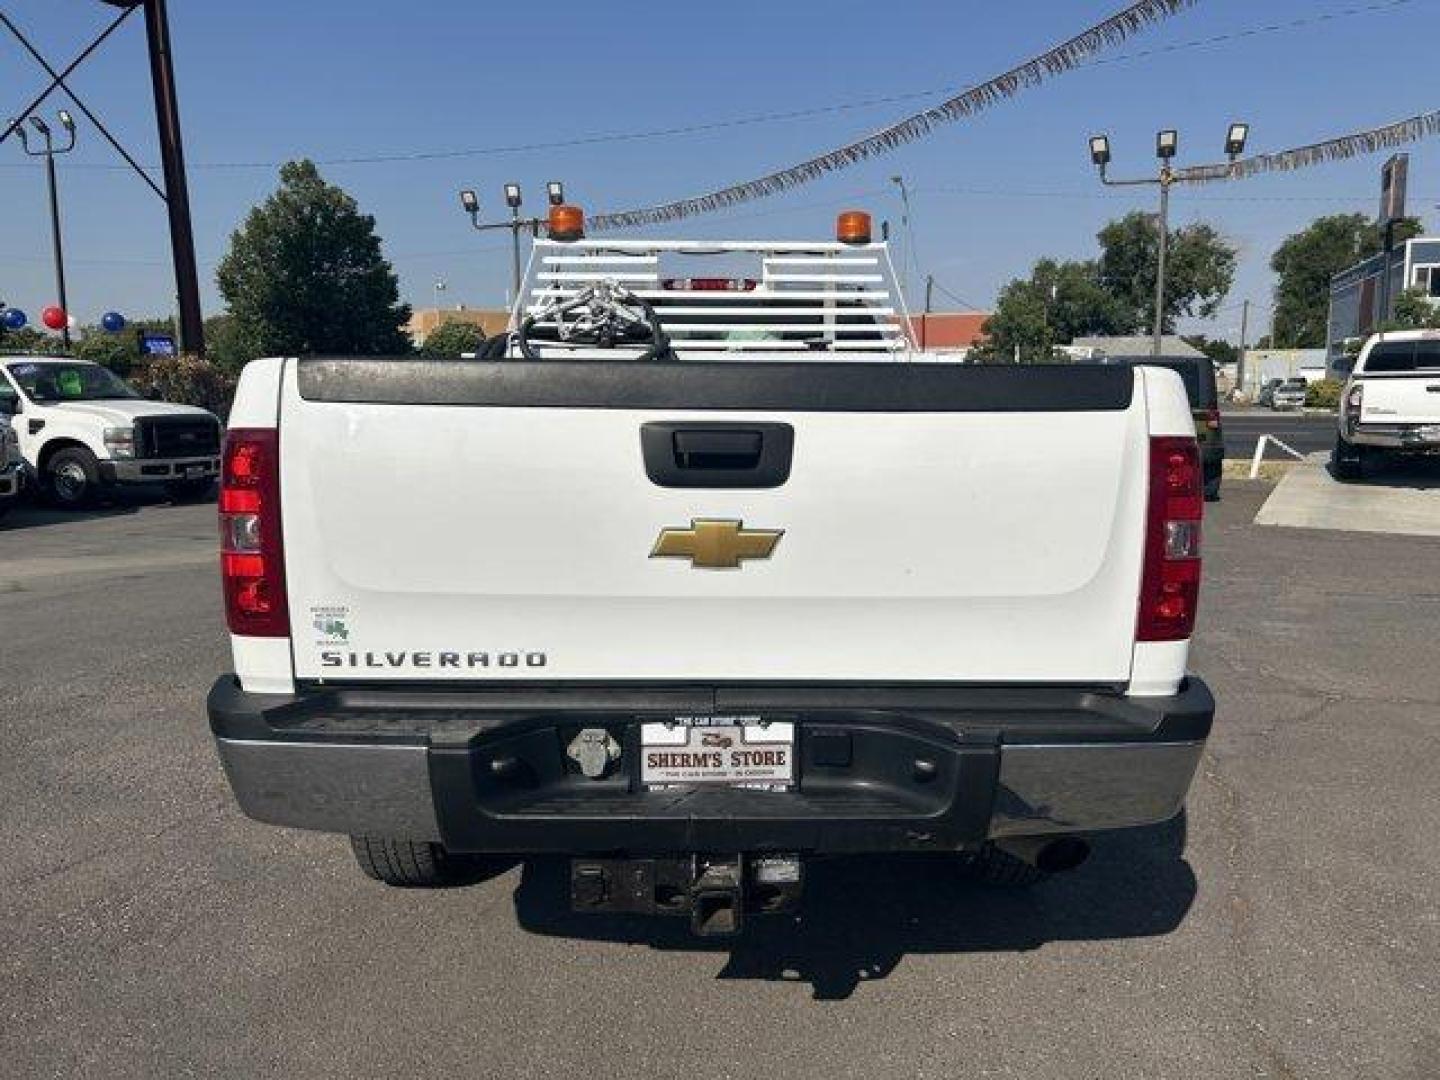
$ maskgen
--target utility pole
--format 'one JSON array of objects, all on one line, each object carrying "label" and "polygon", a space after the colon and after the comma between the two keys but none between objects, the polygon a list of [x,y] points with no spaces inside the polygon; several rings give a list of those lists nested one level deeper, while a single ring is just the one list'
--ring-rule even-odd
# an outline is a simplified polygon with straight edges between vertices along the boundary
[{"label": "utility pole", "polygon": [[1242,303],[1242,317],[1240,331],[1240,341],[1236,372],[1236,390],[1241,393],[1245,393],[1245,353],[1247,345],[1248,321],[1250,302],[1247,298]]},{"label": "utility pole", "polygon": [[[166,0],[140,0],[144,7],[151,72],[179,308],[179,335],[185,350],[203,357],[205,352],[204,333],[181,129],[174,73]],[[106,0],[119,6],[135,6],[133,0],[129,3]]]}]

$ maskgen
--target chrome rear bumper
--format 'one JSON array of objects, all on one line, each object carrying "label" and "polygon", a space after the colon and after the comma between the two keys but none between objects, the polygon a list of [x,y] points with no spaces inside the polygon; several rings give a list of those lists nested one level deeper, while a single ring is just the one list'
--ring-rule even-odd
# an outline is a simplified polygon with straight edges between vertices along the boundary
[{"label": "chrome rear bumper", "polygon": [[[880,852],[964,850],[992,838],[1093,831],[1154,824],[1181,810],[1212,722],[1214,702],[1204,685],[1194,678],[1173,698],[1137,698],[1077,689],[923,688],[750,688],[725,693],[713,688],[512,688],[487,694],[373,690],[327,691],[296,695],[247,695],[227,676],[213,688],[208,706],[220,759],[242,811],[266,823],[336,832],[442,842],[453,851],[494,853],[641,854],[692,851]],[[687,713],[697,695],[710,697],[713,712],[782,715],[795,722],[798,785],[787,792],[720,787],[646,789],[639,781],[640,718]],[[624,749],[612,772],[590,780],[569,766],[563,750],[581,727],[604,727]]]},{"label": "chrome rear bumper", "polygon": [[1440,451],[1440,422],[1430,424],[1358,424],[1347,434],[1346,440],[1354,444],[1417,452],[1429,452]]}]

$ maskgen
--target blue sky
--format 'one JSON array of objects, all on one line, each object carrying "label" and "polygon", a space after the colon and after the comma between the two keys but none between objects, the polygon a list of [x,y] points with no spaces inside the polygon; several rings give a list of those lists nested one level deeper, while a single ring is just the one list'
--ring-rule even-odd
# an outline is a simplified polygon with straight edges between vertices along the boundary
[{"label": "blue sky", "polygon": [[[517,179],[538,211],[546,179],[564,179],[572,199],[592,211],[620,209],[700,192],[786,165],[855,137],[1044,49],[1122,6],[1121,0],[930,0],[794,2],[481,4],[451,0],[359,4],[337,0],[250,0],[245,4],[170,0],[199,257],[208,313],[221,309],[213,270],[242,216],[275,186],[275,168],[232,165],[426,151],[489,151],[436,160],[321,166],[374,216],[408,302],[429,306],[442,279],[447,303],[498,305],[509,277],[504,234],[473,234],[457,205],[456,190],[471,186],[498,212],[502,182]],[[1102,191],[1089,164],[1084,139],[1095,130],[1111,133],[1117,174],[1151,169],[1154,130],[1179,128],[1183,163],[1216,160],[1228,121],[1249,120],[1252,151],[1281,149],[1440,107],[1434,44],[1440,36],[1440,0],[1203,0],[1190,10],[1101,55],[1103,59],[911,145],[788,194],[665,229],[666,235],[780,237],[828,236],[836,209],[854,204],[899,221],[891,175],[902,173],[913,192],[919,266],[967,305],[990,307],[999,288],[1042,256],[1088,257],[1099,226],[1133,207],[1154,205],[1151,189]],[[87,322],[111,308],[136,316],[165,310],[173,290],[163,207],[82,119],[78,150],[60,161],[72,311]],[[1257,304],[1252,326],[1264,332],[1273,284],[1266,263],[1277,242],[1323,212],[1375,211],[1380,156],[1175,195],[1177,221],[1209,220],[1241,247],[1242,264],[1229,305],[1207,329],[1234,337],[1242,298]],[[35,314],[53,297],[43,173],[26,164],[15,139],[0,146],[0,297]],[[156,159],[142,25],[137,17],[74,77],[74,87],[145,163]],[[98,31],[114,10],[95,0],[0,0],[58,67]],[[834,106],[912,92],[916,99],[669,137],[500,153],[500,148]],[[1411,146],[1411,209],[1440,229],[1440,140]],[[43,77],[9,37],[0,40],[0,110],[20,108]]]}]

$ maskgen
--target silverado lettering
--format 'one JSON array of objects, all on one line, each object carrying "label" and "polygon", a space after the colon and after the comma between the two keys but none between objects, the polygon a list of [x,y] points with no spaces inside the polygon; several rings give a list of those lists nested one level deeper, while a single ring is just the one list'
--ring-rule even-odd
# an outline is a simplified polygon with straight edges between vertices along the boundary
[{"label": "silverado lettering", "polygon": [[428,668],[433,667],[454,669],[515,668],[519,667],[538,668],[546,666],[548,658],[545,652],[510,652],[494,654],[483,652],[421,651],[379,652],[347,652],[336,650],[323,650],[319,653],[321,666],[328,668],[346,667],[355,668],[398,668],[409,667]]}]

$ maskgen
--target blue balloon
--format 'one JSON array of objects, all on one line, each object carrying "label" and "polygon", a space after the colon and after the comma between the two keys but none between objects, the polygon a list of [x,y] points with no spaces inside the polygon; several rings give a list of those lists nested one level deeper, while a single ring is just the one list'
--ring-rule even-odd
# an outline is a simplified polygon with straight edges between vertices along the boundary
[{"label": "blue balloon", "polygon": [[124,330],[126,323],[125,318],[118,312],[111,311],[106,313],[102,316],[101,323],[104,330],[110,333],[118,333]]},{"label": "blue balloon", "polygon": [[26,315],[22,310],[14,308],[6,308],[3,313],[3,322],[6,328],[10,330],[19,330],[26,326],[28,320]]}]

